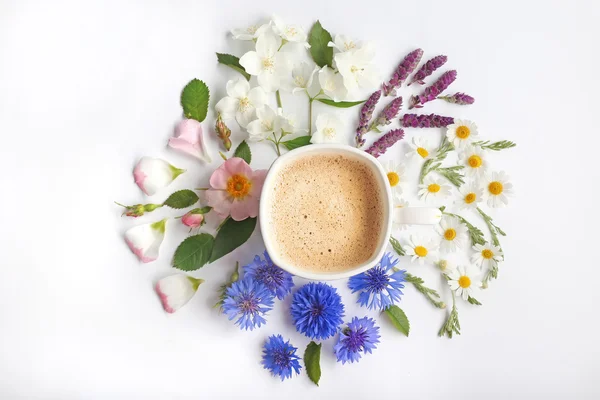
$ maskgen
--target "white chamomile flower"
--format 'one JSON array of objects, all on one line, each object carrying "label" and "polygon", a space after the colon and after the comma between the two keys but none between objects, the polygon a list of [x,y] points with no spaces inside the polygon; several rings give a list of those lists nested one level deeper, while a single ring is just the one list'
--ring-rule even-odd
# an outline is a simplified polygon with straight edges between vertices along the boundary
[{"label": "white chamomile flower", "polygon": [[468,300],[478,289],[481,285],[481,281],[477,279],[478,271],[471,266],[466,267],[464,266],[458,266],[457,268],[449,272],[448,277],[449,278],[448,283],[452,291],[456,292],[456,295],[461,296],[464,300]]},{"label": "white chamomile flower", "polygon": [[319,83],[325,95],[329,96],[332,100],[337,102],[346,99],[348,91],[344,85],[343,77],[339,74],[336,74],[333,69],[326,66],[319,70],[318,77]]},{"label": "white chamomile flower", "polygon": [[436,179],[429,175],[424,178],[424,183],[418,185],[419,189],[418,196],[419,194],[420,199],[425,201],[430,202],[443,199],[448,197],[451,192],[451,188],[445,180],[441,179]]},{"label": "white chamomile flower", "polygon": [[316,130],[312,135],[311,139],[311,143],[339,143],[338,135],[344,131],[344,123],[337,115],[324,113],[318,115],[315,122]]},{"label": "white chamomile flower", "polygon": [[508,196],[513,196],[513,185],[509,181],[509,176],[503,171],[498,172],[493,172],[487,176],[484,182],[484,190],[487,197],[487,205],[494,208],[501,207],[508,204]]},{"label": "white chamomile flower", "polygon": [[[394,195],[394,209],[405,208],[409,206],[409,202],[401,198],[397,191]],[[400,223],[397,223],[395,219],[392,219],[394,228],[395,228],[399,230],[405,230],[407,229],[412,225]]]},{"label": "white chamomile flower", "polygon": [[327,46],[332,47],[340,52],[354,51],[359,49],[362,47],[360,42],[356,42],[349,37],[345,35],[339,35],[338,33],[335,37],[333,42],[329,42]]},{"label": "white chamomile flower", "polygon": [[291,67],[288,54],[278,51],[281,44],[281,38],[270,31],[267,31],[258,37],[256,44],[256,51],[249,51],[242,56],[239,61],[248,74],[257,76],[258,84],[269,93],[278,90],[283,82],[288,79]]},{"label": "white chamomile flower", "polygon": [[217,112],[221,113],[223,119],[230,119],[234,117],[241,127],[246,128],[249,122],[254,119],[256,109],[262,107],[266,102],[266,92],[260,87],[256,87],[250,90],[250,85],[246,79],[241,78],[228,81],[226,87],[227,96],[222,99],[216,104],[215,108]]},{"label": "white chamomile flower", "polygon": [[477,183],[473,182],[468,184],[462,185],[459,189],[459,199],[455,203],[458,205],[459,209],[473,209],[477,208],[479,204],[482,201],[483,191]]},{"label": "white chamomile flower", "polygon": [[[291,81],[289,84],[288,91],[290,91],[294,94],[305,91],[310,92],[313,85],[314,77],[319,69],[314,63],[310,64],[306,62],[302,62],[293,66],[291,77]],[[309,95],[313,95],[317,93],[309,93]]]},{"label": "white chamomile flower", "polygon": [[411,261],[417,261],[421,266],[426,262],[432,261],[436,259],[436,252],[438,248],[438,244],[434,240],[430,239],[426,239],[422,237],[418,236],[411,235],[409,242],[406,247],[406,255],[411,256]]},{"label": "white chamomile flower", "polygon": [[446,259],[441,259],[436,262],[436,265],[440,270],[443,274],[448,275],[456,266],[450,261]]},{"label": "white chamomile flower", "polygon": [[412,150],[406,153],[406,156],[414,159],[427,160],[435,157],[436,153],[435,149],[426,139],[419,137],[413,137],[412,141],[413,142],[409,144]]},{"label": "white chamomile flower", "polygon": [[477,244],[472,248],[475,252],[471,258],[471,262],[476,265],[483,268],[488,269],[495,267],[502,258],[503,254],[502,250],[497,246],[490,243],[487,243],[483,245]]},{"label": "white chamomile flower", "polygon": [[473,121],[465,120],[455,119],[453,124],[447,126],[447,130],[446,134],[447,138],[457,149],[462,148],[470,143],[478,137],[478,131],[477,126]]},{"label": "white chamomile flower", "polygon": [[397,164],[391,161],[388,161],[385,168],[389,184],[392,189],[392,191],[401,194],[402,192],[401,184],[405,183],[404,182],[404,178],[405,166],[400,163]]},{"label": "white chamomile flower", "polygon": [[270,22],[265,24],[257,24],[251,25],[245,28],[237,29],[232,29],[231,33],[232,33],[234,39],[241,40],[252,40],[256,39],[263,34],[263,33],[271,28]]},{"label": "white chamomile flower", "polygon": [[477,146],[467,145],[459,156],[459,165],[464,166],[463,170],[466,176],[476,178],[482,178],[488,170],[488,163],[486,157],[486,152],[481,147]]},{"label": "white chamomile flower", "polygon": [[267,104],[256,110],[257,119],[251,122],[247,126],[247,130],[249,134],[249,141],[260,141],[265,139],[274,133],[280,134],[282,126],[282,119],[280,115]]},{"label": "white chamomile flower", "polygon": [[458,249],[467,247],[468,240],[467,229],[465,225],[460,222],[456,217],[445,217],[440,221],[440,225],[436,229],[441,236],[440,249],[441,251],[446,253],[455,251]]},{"label": "white chamomile flower", "polygon": [[380,80],[376,69],[373,63],[374,53],[372,46],[368,44],[356,50],[337,53],[334,57],[336,66],[340,74],[343,78],[344,85],[349,92],[353,92],[359,88],[370,89],[374,88],[378,85]]},{"label": "white chamomile flower", "polygon": [[273,31],[277,34],[283,39],[289,42],[293,42],[303,44],[307,48],[311,48],[307,41],[307,35],[304,30],[300,26],[296,25],[291,25],[285,24],[283,20],[279,17],[275,15],[272,16],[273,27]]}]

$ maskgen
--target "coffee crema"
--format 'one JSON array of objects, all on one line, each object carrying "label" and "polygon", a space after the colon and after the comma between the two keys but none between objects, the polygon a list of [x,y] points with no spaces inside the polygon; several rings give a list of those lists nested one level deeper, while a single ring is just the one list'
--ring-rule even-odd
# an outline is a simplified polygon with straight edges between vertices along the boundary
[{"label": "coffee crema", "polygon": [[368,261],[377,249],[384,217],[383,202],[376,176],[371,169],[364,161],[337,154],[319,154],[300,158],[287,166],[276,176],[271,201],[271,221],[277,252],[286,262],[298,268],[315,272],[328,273],[339,272],[351,269]]}]

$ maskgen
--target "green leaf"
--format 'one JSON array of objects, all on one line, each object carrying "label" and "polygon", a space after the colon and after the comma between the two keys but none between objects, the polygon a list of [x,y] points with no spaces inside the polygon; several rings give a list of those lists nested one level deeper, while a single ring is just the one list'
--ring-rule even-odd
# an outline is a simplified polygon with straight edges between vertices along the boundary
[{"label": "green leaf", "polygon": [[220,227],[216,236],[214,245],[210,259],[211,263],[229,253],[246,242],[253,232],[256,226],[257,218],[250,218],[240,221],[236,221],[230,218]]},{"label": "green leaf", "polygon": [[333,55],[333,48],[328,46],[328,43],[332,41],[332,37],[330,33],[322,27],[321,23],[318,20],[313,26],[309,34],[308,41],[311,46],[310,52],[315,63],[321,67],[326,66],[332,67]]},{"label": "green leaf", "polygon": [[310,142],[311,136],[301,136],[294,139],[283,142],[280,142],[289,150],[290,150],[311,144]]},{"label": "green leaf", "polygon": [[410,324],[406,315],[398,306],[393,305],[388,308],[385,311],[392,323],[399,331],[403,333],[407,336],[409,336]]},{"label": "green leaf", "polygon": [[321,344],[317,344],[312,340],[308,345],[305,351],[304,356],[304,362],[308,376],[309,376],[310,380],[318,386],[321,375],[320,362]]},{"label": "green leaf", "polygon": [[481,305],[483,304],[479,302],[479,301],[474,298],[469,296],[468,298],[468,302],[471,304],[476,305]]},{"label": "green leaf", "polygon": [[391,235],[389,241],[392,247],[399,256],[404,256],[406,255],[405,251],[402,247],[400,243],[397,239],[392,236]]},{"label": "green leaf", "polygon": [[213,247],[215,240],[212,235],[205,233],[192,236],[185,239],[178,247],[175,252],[173,260],[173,267],[185,271],[191,271],[199,269],[208,262],[213,249]]},{"label": "green leaf", "polygon": [[187,189],[185,190],[181,190],[173,193],[164,201],[163,205],[176,209],[180,209],[184,208],[189,207],[196,203],[199,199],[198,195],[191,190]]},{"label": "green leaf", "polygon": [[192,79],[184,88],[181,95],[181,104],[183,108],[185,117],[187,118],[194,119],[201,122],[206,118],[209,102],[209,89],[203,81],[196,79]]},{"label": "green leaf", "polygon": [[234,153],[234,157],[238,157],[243,159],[248,164],[252,163],[251,162],[252,156],[249,146],[245,140],[239,144]]},{"label": "green leaf", "polygon": [[357,101],[344,101],[336,102],[332,100],[328,99],[325,99],[319,98],[315,100],[317,100],[322,103],[327,105],[336,107],[341,108],[349,108],[363,103],[367,100]]},{"label": "green leaf", "polygon": [[218,62],[231,68],[239,72],[249,81],[252,76],[246,72],[244,68],[239,62],[239,58],[233,55],[220,53],[216,53]]}]

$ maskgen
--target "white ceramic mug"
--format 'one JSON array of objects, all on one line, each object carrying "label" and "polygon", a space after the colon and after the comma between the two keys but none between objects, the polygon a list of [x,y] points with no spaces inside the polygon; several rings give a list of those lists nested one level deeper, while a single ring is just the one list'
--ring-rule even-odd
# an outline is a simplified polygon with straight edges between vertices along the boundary
[{"label": "white ceramic mug", "polygon": [[[260,203],[260,229],[268,253],[274,263],[294,275],[308,279],[321,280],[331,280],[345,278],[364,272],[378,263],[385,252],[391,233],[393,223],[430,225],[439,223],[442,213],[438,208],[428,207],[414,207],[394,208],[391,189],[388,183],[387,174],[377,159],[364,151],[346,145],[330,144],[314,144],[293,150],[279,157],[271,166],[266,177],[261,194]],[[377,246],[371,257],[364,263],[345,271],[333,273],[324,273],[309,271],[297,267],[283,259],[278,252],[272,230],[271,211],[271,201],[275,182],[281,170],[286,166],[303,157],[327,154],[341,155],[348,158],[359,160],[371,168],[377,181],[383,201],[382,208],[387,217],[383,222]]]}]

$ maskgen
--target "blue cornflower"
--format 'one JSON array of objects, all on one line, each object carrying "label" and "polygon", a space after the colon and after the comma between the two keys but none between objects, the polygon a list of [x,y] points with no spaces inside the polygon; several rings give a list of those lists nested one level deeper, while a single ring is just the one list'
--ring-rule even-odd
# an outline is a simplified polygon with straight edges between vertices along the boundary
[{"label": "blue cornflower", "polygon": [[336,334],[339,326],[343,322],[344,308],[340,296],[335,288],[327,284],[321,282],[317,283],[312,282],[303,286],[294,294],[290,311],[297,330],[312,339],[319,339],[324,340]]},{"label": "blue cornflower", "polygon": [[246,275],[265,285],[279,300],[283,300],[291,291],[291,290],[294,285],[291,274],[274,264],[265,250],[263,261],[259,255],[256,255],[253,262],[243,267]]},{"label": "blue cornflower", "polygon": [[405,278],[405,271],[401,270],[394,272],[393,267],[398,263],[398,259],[393,259],[390,252],[384,254],[379,264],[365,272],[351,277],[348,282],[348,287],[354,292],[361,291],[357,302],[362,306],[366,306],[370,309],[374,309],[385,310],[396,302],[400,300],[404,286]]},{"label": "blue cornflower", "polygon": [[284,342],[282,335],[273,335],[268,338],[263,347],[263,357],[262,364],[266,370],[270,370],[273,376],[279,376],[282,381],[287,378],[291,378],[293,369],[298,375],[301,368],[299,361],[298,363],[299,358],[296,354],[297,348],[293,347],[288,341]]},{"label": "blue cornflower", "polygon": [[223,301],[223,312],[228,316],[229,320],[239,317],[235,323],[239,325],[240,329],[251,330],[266,323],[266,320],[261,316],[272,309],[274,302],[274,296],[267,287],[251,278],[245,278],[231,284],[226,291],[226,295]]},{"label": "blue cornflower", "polygon": [[342,363],[358,361],[361,357],[361,353],[371,353],[376,347],[376,343],[379,343],[379,327],[375,326],[375,321],[371,318],[366,317],[362,318],[354,317],[348,325],[341,331],[337,342],[334,348],[334,352],[337,358],[337,361]]}]

